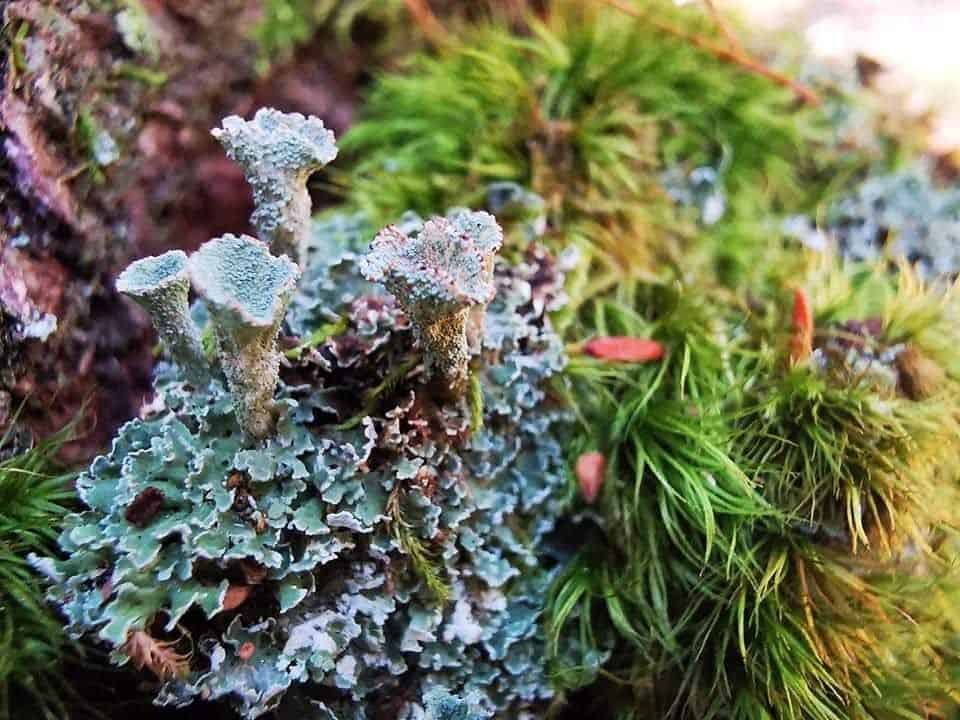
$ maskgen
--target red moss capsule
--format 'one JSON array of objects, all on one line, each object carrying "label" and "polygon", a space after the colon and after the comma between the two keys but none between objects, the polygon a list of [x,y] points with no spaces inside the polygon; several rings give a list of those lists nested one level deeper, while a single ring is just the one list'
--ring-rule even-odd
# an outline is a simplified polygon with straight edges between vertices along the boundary
[{"label": "red moss capsule", "polygon": [[592,504],[598,496],[604,481],[606,461],[604,456],[599,452],[589,452],[581,455],[576,461],[575,472],[582,495],[588,504]]},{"label": "red moss capsule", "polygon": [[653,340],[624,336],[596,337],[586,342],[583,349],[586,354],[596,358],[619,362],[643,363],[661,359],[664,355],[664,348],[660,343]]},{"label": "red moss capsule", "polygon": [[814,319],[808,296],[802,288],[796,288],[793,293],[794,297],[792,316],[792,334],[789,347],[790,359],[793,364],[801,363],[810,357],[813,347],[814,325]]}]

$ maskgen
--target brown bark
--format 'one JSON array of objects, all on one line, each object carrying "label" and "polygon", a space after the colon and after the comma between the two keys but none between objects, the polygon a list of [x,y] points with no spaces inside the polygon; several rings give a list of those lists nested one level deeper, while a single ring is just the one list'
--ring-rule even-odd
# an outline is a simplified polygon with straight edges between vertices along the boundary
[{"label": "brown bark", "polygon": [[[110,0],[88,3],[89,10],[70,0],[23,0],[0,4],[6,27],[0,62],[0,259],[0,433],[21,403],[26,403],[19,422],[41,437],[66,424],[87,403],[82,437],[68,448],[66,460],[81,460],[103,447],[119,423],[133,416],[150,390],[153,334],[143,313],[115,293],[113,279],[131,259],[175,247],[192,248],[221,232],[246,230],[250,207],[249,191],[238,168],[226,160],[208,131],[226,114],[249,114],[261,103],[321,115],[337,130],[349,123],[360,60],[313,48],[301,65],[293,63],[268,78],[257,77],[250,31],[260,14],[257,0],[141,0],[149,36],[141,47],[124,34],[126,4]],[[57,317],[57,329],[43,343],[26,332],[47,312]]]}]

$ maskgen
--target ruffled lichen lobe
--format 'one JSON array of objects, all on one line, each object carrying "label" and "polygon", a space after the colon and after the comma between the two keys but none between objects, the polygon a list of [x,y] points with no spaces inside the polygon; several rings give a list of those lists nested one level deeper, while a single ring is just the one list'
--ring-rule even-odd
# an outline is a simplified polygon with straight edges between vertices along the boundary
[{"label": "ruffled lichen lobe", "polygon": [[273,257],[265,245],[254,238],[227,234],[203,245],[189,260],[189,270],[198,294],[205,300],[210,311],[216,339],[218,356],[232,394],[239,422],[246,432],[255,438],[264,438],[271,432],[273,425],[273,397],[279,375],[280,358],[276,344],[278,332],[299,275],[299,269],[288,257]]},{"label": "ruffled lichen lobe", "polygon": [[221,127],[211,132],[223,146],[228,156],[240,165],[253,191],[255,207],[251,221],[261,239],[268,243],[275,254],[285,254],[302,265],[309,234],[311,203],[307,187],[309,176],[333,160],[337,154],[334,135],[318,118],[297,113],[282,113],[270,107],[258,111],[252,120],[246,121],[238,116],[231,116],[224,119]]},{"label": "ruffled lichen lobe", "polygon": [[502,245],[502,231],[493,216],[485,212],[458,211],[447,217],[437,217],[409,230],[393,226],[385,228],[375,237],[370,253],[361,261],[361,271],[368,280],[382,283],[396,298],[413,323],[424,350],[428,374],[437,376],[453,396],[462,396],[469,381],[470,336],[476,336],[482,323],[483,310],[494,297],[493,267],[496,254]]},{"label": "ruffled lichen lobe", "polygon": [[149,313],[160,339],[174,360],[181,365],[188,376],[195,383],[203,382],[209,376],[209,368],[203,356],[199,332],[189,313],[190,276],[187,267],[188,261],[185,253],[178,250],[135,261],[122,272],[116,283],[117,290],[133,299]]},{"label": "ruffled lichen lobe", "polygon": [[[154,411],[125,425],[109,451],[76,481],[83,510],[71,515],[61,536],[62,559],[36,562],[53,579],[50,592],[68,620],[71,635],[94,634],[121,660],[147,659],[162,683],[156,704],[181,707],[196,699],[230,701],[244,720],[271,715],[346,720],[380,717],[443,720],[541,716],[555,692],[542,662],[547,637],[540,619],[547,588],[559,572],[547,543],[562,508],[566,477],[559,431],[567,416],[547,399],[545,385],[563,366],[563,346],[547,315],[562,302],[562,278],[550,256],[532,253],[516,265],[497,263],[495,296],[488,306],[472,377],[483,393],[482,422],[470,433],[470,418],[462,405],[437,402],[412,373],[401,377],[356,424],[345,424],[369,389],[382,387],[399,366],[418,359],[409,317],[392,298],[361,278],[357,265],[373,227],[368,221],[341,213],[316,224],[312,257],[286,317],[287,330],[307,337],[339,316],[342,328],[284,370],[275,395],[275,429],[254,448],[243,435],[229,390],[216,374],[200,389],[185,383],[180,366],[158,367]],[[264,324],[280,315],[287,279],[283,258],[264,263],[265,248],[249,238],[219,238],[189,262],[216,333],[223,323]],[[446,586],[440,599],[431,574]]]}]

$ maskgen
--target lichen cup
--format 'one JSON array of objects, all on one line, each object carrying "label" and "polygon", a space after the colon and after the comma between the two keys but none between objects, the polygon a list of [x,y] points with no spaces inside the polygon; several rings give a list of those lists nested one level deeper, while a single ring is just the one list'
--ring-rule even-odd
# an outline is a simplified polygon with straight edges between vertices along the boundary
[{"label": "lichen cup", "polygon": [[270,435],[274,427],[273,398],[278,379],[280,358],[276,345],[278,332],[299,275],[299,269],[287,256],[273,256],[265,244],[252,237],[227,234],[203,244],[189,259],[189,272],[195,288],[208,306],[217,343],[217,352],[232,395],[239,424],[252,437],[262,439]]},{"label": "lichen cup", "polygon": [[174,361],[183,368],[189,380],[197,385],[208,380],[210,368],[204,357],[198,330],[189,313],[190,278],[187,267],[188,260],[184,251],[168,251],[162,255],[143,258],[132,263],[121,273],[116,282],[116,290],[130,297],[144,308],[150,315],[161,341]]},{"label": "lichen cup", "polygon": [[251,221],[261,239],[268,243],[275,254],[285,254],[302,265],[305,258],[310,229],[311,202],[307,188],[308,177],[333,160],[338,155],[334,135],[318,118],[297,113],[283,113],[271,108],[259,109],[252,120],[246,121],[238,116],[224,118],[221,128],[216,128],[211,132],[223,146],[228,156],[240,165],[253,191],[255,206]]},{"label": "lichen cup", "polygon": [[370,251],[362,260],[361,271],[368,280],[382,283],[396,298],[411,320],[423,347],[428,375],[436,376],[451,395],[458,396],[465,392],[469,381],[470,348],[468,341],[468,324],[472,321],[482,323],[483,311],[495,295],[493,272],[495,255],[502,245],[502,232],[494,217],[484,212],[460,211],[448,217],[433,218],[409,233],[394,226],[387,227],[375,237]]}]

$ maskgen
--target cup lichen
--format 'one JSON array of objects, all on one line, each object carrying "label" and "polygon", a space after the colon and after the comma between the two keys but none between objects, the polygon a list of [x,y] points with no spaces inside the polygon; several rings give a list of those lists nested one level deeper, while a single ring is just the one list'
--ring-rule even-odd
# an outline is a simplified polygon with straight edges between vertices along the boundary
[{"label": "cup lichen", "polygon": [[[151,410],[122,427],[112,446],[75,482],[82,507],[66,519],[59,558],[32,558],[33,565],[51,578],[50,596],[63,610],[71,636],[94,635],[111,649],[114,662],[131,662],[153,672],[160,684],[155,703],[180,708],[198,699],[230,701],[244,720],[270,715],[355,720],[377,716],[443,720],[541,716],[555,695],[547,669],[539,662],[548,644],[541,617],[547,589],[561,570],[550,541],[565,501],[561,429],[568,417],[548,399],[546,386],[564,365],[563,345],[547,314],[562,303],[563,273],[548,252],[530,252],[522,263],[493,265],[503,234],[490,214],[458,211],[426,223],[407,214],[365,260],[366,269],[394,290],[396,301],[362,278],[357,265],[375,226],[357,214],[333,213],[314,225],[301,286],[297,264],[252,237],[227,235],[211,240],[189,257],[177,255],[183,313],[190,282],[201,299],[194,314],[214,338],[222,370],[198,386],[187,382],[183,365],[159,366]],[[464,403],[439,403],[407,368],[418,364],[418,339],[438,380],[465,382],[471,351],[478,353],[469,381],[483,401],[469,413]],[[314,345],[280,373],[277,337],[283,322],[288,333]]]},{"label": "cup lichen", "polygon": [[182,366],[189,379],[195,383],[202,383],[209,375],[209,367],[203,356],[199,332],[189,313],[189,301],[190,280],[187,268],[188,261],[185,252],[177,250],[138,260],[130,264],[117,279],[116,286],[118,291],[132,298],[149,313],[160,339],[176,363]]},{"label": "cup lichen", "polygon": [[280,358],[276,346],[278,332],[299,275],[298,267],[288,258],[272,256],[265,244],[251,237],[228,234],[205,243],[189,260],[189,271],[198,294],[207,302],[217,342],[218,355],[231,392],[240,425],[253,437],[262,439],[271,432],[273,425],[273,397],[278,379]]},{"label": "cup lichen", "polygon": [[375,238],[370,252],[361,262],[361,271],[368,280],[383,283],[396,298],[413,323],[424,350],[428,373],[437,375],[453,395],[462,395],[468,386],[470,353],[468,326],[472,320],[474,325],[482,324],[482,310],[494,297],[493,268],[495,255],[502,245],[502,231],[493,216],[485,212],[457,211],[447,217],[435,217],[409,232],[395,226],[386,227]]},{"label": "cup lichen", "polygon": [[275,254],[285,254],[302,265],[309,236],[311,201],[306,185],[309,176],[333,160],[337,154],[334,135],[318,118],[297,113],[282,113],[270,107],[258,111],[252,120],[246,121],[238,116],[224,118],[221,128],[216,128],[211,132],[223,146],[228,156],[240,165],[253,191],[255,206],[251,221],[261,239],[268,243]]}]

